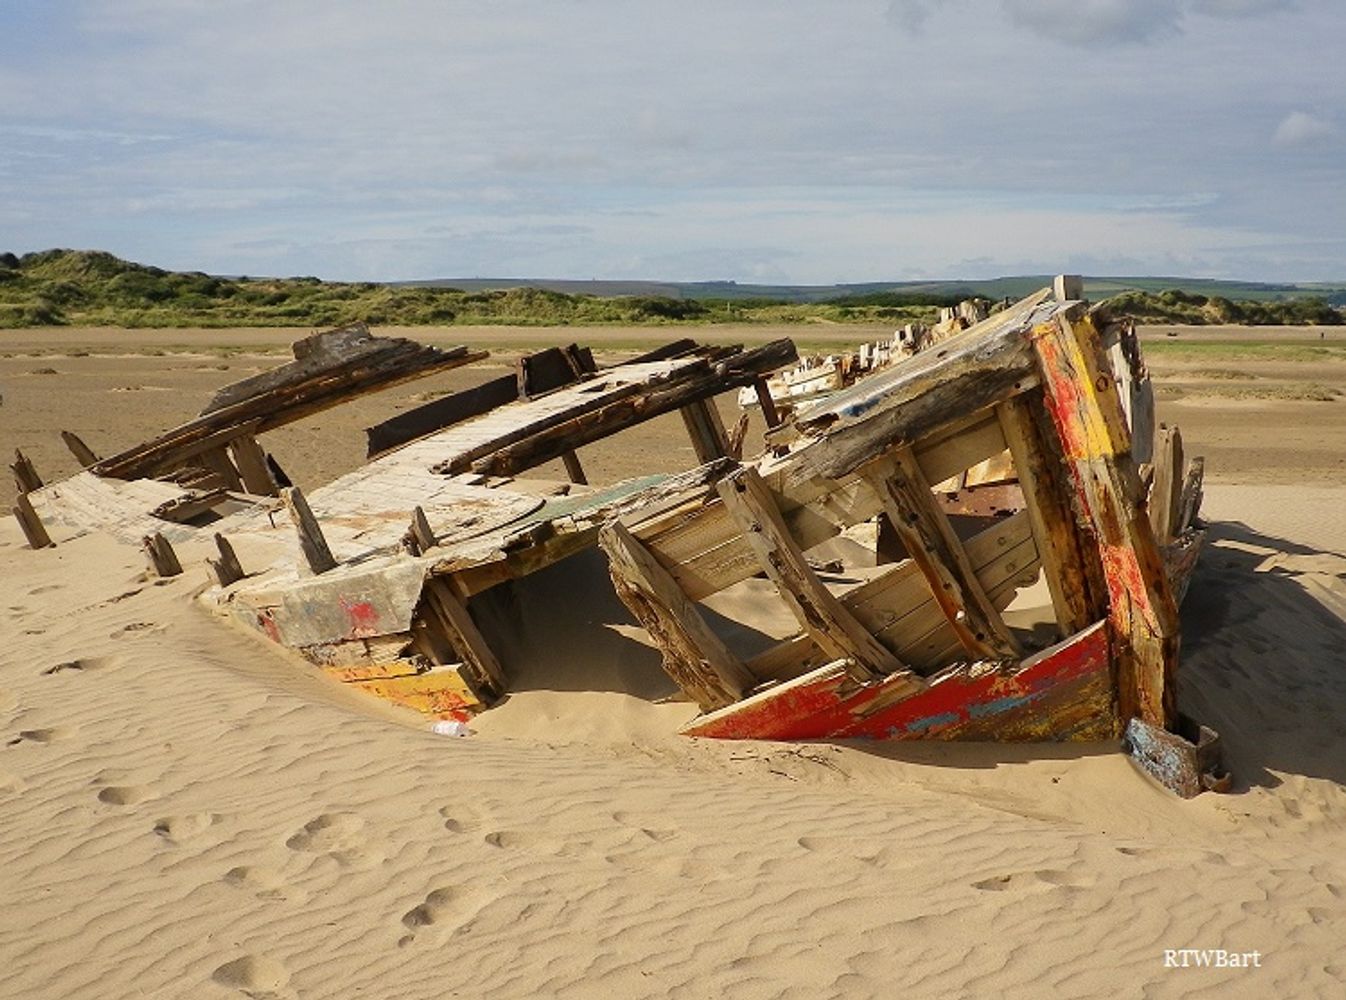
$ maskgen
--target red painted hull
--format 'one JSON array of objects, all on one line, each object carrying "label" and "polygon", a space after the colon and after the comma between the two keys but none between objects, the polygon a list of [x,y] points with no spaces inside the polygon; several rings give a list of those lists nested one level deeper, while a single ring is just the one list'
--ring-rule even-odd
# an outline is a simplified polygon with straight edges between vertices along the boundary
[{"label": "red painted hull", "polygon": [[726,708],[697,718],[682,729],[684,735],[729,739],[782,740],[864,738],[887,740],[915,739],[1029,741],[1100,739],[1117,735],[1118,723],[1114,706],[1107,624],[1101,621],[1052,648],[1004,670],[985,665],[958,665],[933,676],[925,687],[911,692],[908,679],[896,678],[870,686],[859,686],[833,663]]}]

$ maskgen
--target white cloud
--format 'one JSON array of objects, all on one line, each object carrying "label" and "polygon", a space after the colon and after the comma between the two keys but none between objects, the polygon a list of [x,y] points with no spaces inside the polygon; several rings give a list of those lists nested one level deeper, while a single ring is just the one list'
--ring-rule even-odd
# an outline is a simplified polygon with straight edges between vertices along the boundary
[{"label": "white cloud", "polygon": [[1336,134],[1337,130],[1332,123],[1320,117],[1301,111],[1293,111],[1281,121],[1274,134],[1273,140],[1277,145],[1289,147],[1309,145],[1328,138]]},{"label": "white cloud", "polygon": [[1177,29],[1181,10],[1178,0],[1003,0],[1004,7],[1011,20],[1018,25],[1068,44],[1085,46],[1097,44],[1142,42]]}]

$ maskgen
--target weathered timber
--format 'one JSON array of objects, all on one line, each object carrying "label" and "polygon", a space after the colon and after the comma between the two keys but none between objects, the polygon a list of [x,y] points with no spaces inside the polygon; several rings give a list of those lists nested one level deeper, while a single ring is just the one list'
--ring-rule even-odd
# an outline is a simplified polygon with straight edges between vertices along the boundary
[{"label": "weathered timber", "polygon": [[1174,731],[1153,725],[1139,718],[1130,718],[1125,729],[1124,750],[1153,778],[1182,798],[1193,798],[1204,790],[1227,791],[1231,782],[1230,775],[1223,769],[1220,737],[1215,731],[1179,714]]},{"label": "weathered timber", "polygon": [[839,480],[889,447],[916,442],[1035,385],[1038,377],[1028,333],[1041,320],[1055,314],[1059,306],[1043,303],[1041,293],[939,344],[938,350],[922,351],[901,364],[864,379],[811,407],[794,425],[802,435],[814,438],[775,462],[786,478],[785,486],[818,476]]},{"label": "weathered timber", "polygon": [[54,544],[35,510],[27,493],[20,492],[16,497],[12,511],[30,547],[34,549],[40,549],[53,546]]},{"label": "weathered timber", "polygon": [[707,362],[697,362],[678,369],[661,382],[634,384],[532,424],[460,455],[439,471],[458,472],[468,468],[484,474],[509,475],[558,457],[566,450],[607,437],[627,427],[706,399],[735,386],[747,384],[756,372],[778,368],[796,358],[795,346],[788,340],[780,340],[718,361],[712,366]]},{"label": "weathered timber", "polygon": [[699,464],[703,464],[726,456],[728,452],[728,445],[723,424],[714,405],[703,398],[696,400],[681,408],[680,411]]},{"label": "weathered timber", "polygon": [[202,452],[193,457],[192,462],[202,466],[219,477],[225,489],[236,492],[243,492],[243,482],[229,455],[227,448],[220,447],[210,449]]},{"label": "weathered timber", "polygon": [[1078,507],[1087,520],[1099,551],[1109,597],[1109,619],[1118,671],[1117,690],[1121,719],[1139,716],[1157,727],[1170,727],[1176,718],[1177,607],[1141,496],[1138,473],[1129,451],[1130,437],[1100,336],[1081,305],[1072,305],[1034,328],[1033,341],[1041,369],[1046,407],[1056,429],[1077,495]]},{"label": "weathered timber", "polygon": [[942,509],[937,505],[931,488],[911,448],[901,447],[866,468],[864,474],[883,501],[885,513],[913,560],[925,578],[937,605],[941,608],[964,647],[974,658],[991,660],[1017,658],[1021,649],[981,586],[964,549]]},{"label": "weathered timber", "polygon": [[1112,734],[1117,725],[1111,702],[1108,632],[1102,622],[1054,647],[1013,665],[957,664],[924,682],[900,674],[868,686],[859,686],[835,664],[826,664],[803,676],[765,690],[727,708],[694,719],[680,730],[685,735],[730,739],[789,740],[867,738],[887,740],[914,739],[1024,741],[1103,739]]},{"label": "weathered timber", "polygon": [[20,449],[15,449],[15,461],[10,466],[13,473],[17,488],[20,493],[33,492],[42,488],[44,484],[30,460]]},{"label": "weathered timber", "polygon": [[403,546],[413,555],[418,556],[422,555],[436,545],[436,538],[422,507],[416,505],[413,509],[408,529],[402,541]]},{"label": "weathered timber", "polygon": [[337,565],[320,527],[299,487],[289,487],[281,490],[281,498],[295,528],[305,566],[311,574],[318,575],[333,569]]},{"label": "weathered timber", "polygon": [[370,392],[476,361],[488,355],[461,347],[443,351],[400,338],[372,337],[362,325],[313,336],[295,344],[296,361],[221,389],[203,414],[155,439],[100,461],[90,468],[98,475],[127,479],[151,476],[187,462],[204,451],[225,445],[242,430],[255,435]]},{"label": "weathered timber", "polygon": [[1150,463],[1152,456],[1155,421],[1155,404],[1153,386],[1142,356],[1134,321],[1126,320],[1111,324],[1103,333],[1106,342],[1115,331],[1115,342],[1109,350],[1111,368],[1116,378],[1119,395],[1131,432],[1132,458],[1138,464]]},{"label": "weathered timber", "polygon": [[689,338],[682,338],[636,356],[623,363],[628,364],[637,364],[657,361],[680,357],[696,352],[700,347],[697,341]]},{"label": "weathered timber", "polygon": [[1083,299],[1084,293],[1082,276],[1062,274],[1055,277],[1053,281],[1053,295],[1057,302],[1063,303],[1070,301]]},{"label": "weathered timber", "polygon": [[739,416],[733,429],[728,433],[727,444],[727,456],[736,461],[741,460],[746,439],[750,418],[747,411],[742,411]]},{"label": "weathered timber", "polygon": [[1177,532],[1177,521],[1180,516],[1185,473],[1182,440],[1180,432],[1177,427],[1161,427],[1156,436],[1154,459],[1154,475],[1149,496],[1148,511],[1156,542],[1162,546],[1171,542]]},{"label": "weathered timber", "polygon": [[462,668],[469,681],[487,704],[500,698],[508,688],[505,672],[472,618],[464,600],[456,590],[451,579],[431,578],[426,580],[423,598],[432,620],[462,660]]},{"label": "weathered timber", "polygon": [[168,540],[159,532],[142,538],[142,548],[146,555],[152,570],[159,577],[164,578],[180,575],[183,571],[180,561]]},{"label": "weathered timber", "polygon": [[99,459],[92,449],[74,432],[62,430],[61,436],[65,444],[82,468],[86,468],[96,463]]},{"label": "weathered timber", "polygon": [[561,458],[570,481],[575,484],[588,485],[588,480],[578,456],[572,448],[562,453]]},{"label": "weathered timber", "polygon": [[1059,456],[1034,417],[1034,408],[1041,405],[1041,393],[1014,398],[1000,405],[997,411],[1021,487],[1061,636],[1071,635],[1104,616],[1106,594],[1091,592],[1085,568],[1086,559],[1097,558],[1079,534],[1069,503],[1069,486],[1062,478],[1063,469]]},{"label": "weathered timber", "polygon": [[214,539],[219,555],[218,559],[207,557],[206,561],[212,577],[218,586],[227,587],[245,577],[241,564],[231,544],[221,533],[215,533]]},{"label": "weathered timber", "polygon": [[767,487],[752,467],[743,467],[726,477],[716,486],[721,499],[739,526],[765,572],[806,634],[831,657],[851,665],[846,668],[858,681],[868,681],[877,676],[901,671],[906,668],[889,650],[879,643],[817,578],[785,524]]},{"label": "weathered timber", "polygon": [[246,433],[234,438],[229,444],[229,451],[240,476],[244,489],[250,494],[262,496],[276,496],[277,488],[267,464],[265,452],[252,434]]},{"label": "weathered timber", "polygon": [[221,503],[229,499],[229,493],[223,489],[212,490],[180,496],[156,505],[150,512],[152,516],[179,524],[185,524],[213,509]]},{"label": "weathered timber", "polygon": [[483,414],[518,398],[517,376],[511,374],[491,380],[473,388],[450,394],[406,411],[378,424],[365,429],[367,441],[367,456],[372,458],[409,442]]},{"label": "weathered timber", "polygon": [[579,381],[578,363],[573,361],[566,351],[553,347],[532,354],[520,356],[516,361],[515,372],[517,395],[519,399],[529,399]]},{"label": "weathered timber", "polygon": [[1189,462],[1182,486],[1179,513],[1173,529],[1173,535],[1177,538],[1194,526],[1198,518],[1203,496],[1202,486],[1204,477],[1204,457],[1196,456]]},{"label": "weathered timber", "polygon": [[466,721],[489,704],[489,699],[483,699],[468,675],[467,664],[438,665],[430,670],[401,676],[352,679],[348,681],[353,687],[436,718]]},{"label": "weathered timber", "polygon": [[616,592],[663,652],[665,671],[691,699],[707,712],[738,701],[756,681],[707,624],[694,605],[648,551],[631,534],[621,522],[613,520],[600,531],[600,545],[608,556],[610,573]]}]

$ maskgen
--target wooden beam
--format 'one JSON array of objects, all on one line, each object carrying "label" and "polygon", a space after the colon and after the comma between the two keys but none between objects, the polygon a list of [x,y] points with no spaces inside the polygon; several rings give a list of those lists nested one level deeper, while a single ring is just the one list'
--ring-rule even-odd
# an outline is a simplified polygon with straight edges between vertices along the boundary
[{"label": "wooden beam", "polygon": [[680,688],[706,712],[739,701],[756,681],[707,624],[694,605],[647,549],[639,543],[621,522],[613,520],[602,529],[598,539],[609,560],[609,569],[617,594],[662,651],[664,669]]},{"label": "wooden beam", "polygon": [[248,432],[235,438],[229,443],[229,448],[245,489],[249,494],[275,496],[277,490],[266,461],[266,455],[255,437]]},{"label": "wooden beam", "polygon": [[412,555],[420,556],[435,546],[437,541],[422,507],[416,506],[412,510],[410,524],[402,540],[402,544]]},{"label": "wooden beam", "polygon": [[960,540],[937,502],[912,449],[899,448],[861,472],[882,499],[885,513],[911,557],[924,576],[937,605],[941,608],[965,649],[975,658],[991,660],[1018,658],[1021,648],[980,584]]},{"label": "wooden beam", "polygon": [[775,401],[771,395],[767,378],[759,377],[753,380],[753,387],[765,420],[768,430],[775,428],[781,424],[781,419]]},{"label": "wooden beam", "polygon": [[218,559],[207,557],[206,561],[212,576],[218,586],[225,587],[246,577],[241,564],[232,546],[222,534],[215,532],[214,539],[219,555]]},{"label": "wooden beam", "polygon": [[703,397],[679,408],[699,464],[703,464],[728,455],[728,445],[723,425],[712,403]]},{"label": "wooden beam", "polygon": [[572,449],[562,453],[561,457],[569,479],[574,484],[587,485],[588,481],[581,463],[575,450]]},{"label": "wooden beam", "polygon": [[907,669],[891,652],[869,633],[815,575],[782,519],[772,495],[754,469],[744,466],[717,483],[718,494],[756,555],[759,565],[771,580],[804,631],[831,658],[848,662],[847,672],[862,682]]},{"label": "wooden beam", "polygon": [[30,547],[34,549],[40,549],[53,546],[54,544],[35,510],[27,493],[19,493],[16,498],[12,510]]},{"label": "wooden beam", "polygon": [[310,573],[318,575],[331,570],[337,565],[319,525],[299,487],[290,487],[280,490],[281,498],[297,533],[304,564]]},{"label": "wooden beam", "polygon": [[1181,512],[1185,471],[1182,438],[1178,427],[1163,427],[1157,432],[1153,463],[1154,473],[1148,501],[1148,512],[1156,543],[1161,546],[1171,543],[1176,535],[1176,524]]},{"label": "wooden beam", "polygon": [[1041,406],[1041,393],[1019,396],[1000,405],[997,413],[1024,496],[1032,530],[1048,587],[1061,636],[1069,636],[1105,616],[1105,595],[1091,593],[1084,567],[1085,560],[1097,557],[1081,539],[1069,503],[1069,486],[1060,478],[1064,471],[1057,450],[1048,444],[1034,417],[1034,406]]},{"label": "wooden beam", "polygon": [[734,427],[729,433],[727,441],[727,455],[736,461],[741,460],[746,440],[746,436],[750,420],[749,414],[745,411],[740,413]]},{"label": "wooden beam", "polygon": [[33,492],[42,488],[44,484],[34,467],[32,463],[20,449],[15,449],[15,461],[10,465],[19,493]]},{"label": "wooden beam", "polygon": [[427,579],[423,593],[428,607],[449,643],[460,657],[472,686],[485,696],[488,703],[504,695],[507,689],[507,682],[504,670],[471,616],[464,600],[455,589],[451,579],[431,577]]},{"label": "wooden beam", "polygon": [[218,476],[225,489],[236,492],[243,492],[243,482],[229,455],[227,448],[222,446],[201,452],[192,458],[192,464],[197,464],[214,473]]},{"label": "wooden beam", "polygon": [[1181,500],[1178,518],[1174,528],[1175,538],[1179,537],[1194,525],[1199,515],[1203,495],[1202,490],[1204,475],[1204,457],[1196,456],[1189,462],[1181,493]]},{"label": "wooden beam", "polygon": [[146,555],[152,570],[158,577],[165,578],[180,575],[183,571],[181,564],[170,543],[161,533],[157,532],[142,538],[142,548]]},{"label": "wooden beam", "polygon": [[1130,433],[1116,392],[1101,337],[1082,304],[1070,306],[1033,329],[1032,338],[1040,369],[1045,400],[1076,490],[1076,505],[1089,525],[1098,548],[1109,597],[1109,619],[1118,671],[1117,692],[1121,720],[1139,716],[1152,725],[1170,728],[1176,723],[1177,606],[1142,498],[1138,473],[1130,452]]},{"label": "wooden beam", "polygon": [[99,461],[98,457],[78,435],[70,431],[62,430],[61,435],[64,442],[79,463],[82,468],[87,468]]}]

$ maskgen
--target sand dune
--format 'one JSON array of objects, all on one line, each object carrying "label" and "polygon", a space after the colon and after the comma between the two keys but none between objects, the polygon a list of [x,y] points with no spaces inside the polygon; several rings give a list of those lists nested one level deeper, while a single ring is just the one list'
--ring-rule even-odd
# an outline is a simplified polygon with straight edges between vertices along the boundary
[{"label": "sand dune", "polygon": [[[521,676],[519,691],[464,739],[434,736],[420,719],[348,694],[268,645],[220,626],[190,600],[201,571],[167,582],[146,582],[136,552],[99,537],[79,538],[42,553],[22,548],[13,524],[0,526],[0,614],[7,639],[0,663],[0,994],[7,997],[646,996],[1341,996],[1346,966],[1337,953],[1346,909],[1346,714],[1345,527],[1323,519],[1342,502],[1340,489],[1213,487],[1206,510],[1219,524],[1188,605],[1183,704],[1223,732],[1238,784],[1233,795],[1182,802],[1149,784],[1111,745],[1045,748],[727,744],[669,736],[690,707],[650,702],[665,688],[652,654],[601,600],[560,644],[556,581],[539,576],[520,589],[514,660],[548,646],[554,655]],[[1192,947],[1262,952],[1261,969],[1164,969],[1163,950]]]}]

